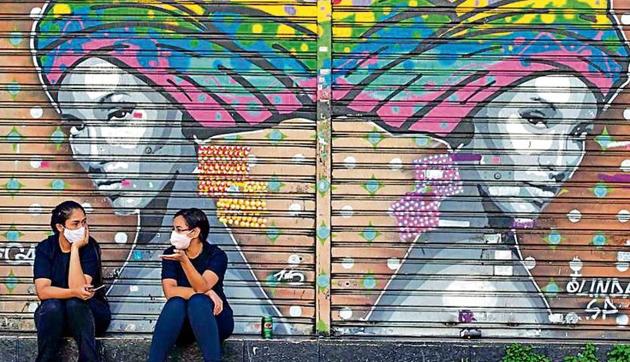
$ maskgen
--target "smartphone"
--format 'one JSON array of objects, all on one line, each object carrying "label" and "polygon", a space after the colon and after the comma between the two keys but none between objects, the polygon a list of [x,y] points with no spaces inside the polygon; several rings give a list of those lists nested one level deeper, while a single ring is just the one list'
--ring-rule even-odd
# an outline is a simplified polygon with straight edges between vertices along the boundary
[{"label": "smartphone", "polygon": [[105,287],[104,283],[103,285],[102,285],[98,287],[89,289],[89,291],[94,292],[95,292]]}]

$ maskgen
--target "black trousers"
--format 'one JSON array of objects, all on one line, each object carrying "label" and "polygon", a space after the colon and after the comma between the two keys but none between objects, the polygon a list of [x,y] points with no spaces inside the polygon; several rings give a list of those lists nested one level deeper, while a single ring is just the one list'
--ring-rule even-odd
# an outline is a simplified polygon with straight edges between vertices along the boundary
[{"label": "black trousers", "polygon": [[59,361],[58,353],[62,336],[72,336],[77,343],[79,351],[79,361],[100,361],[95,336],[103,334],[109,325],[111,318],[111,313],[107,302],[93,297],[87,301],[76,298],[71,299],[50,299],[42,301],[35,313],[35,324],[37,329],[38,345],[38,354],[37,361]]}]

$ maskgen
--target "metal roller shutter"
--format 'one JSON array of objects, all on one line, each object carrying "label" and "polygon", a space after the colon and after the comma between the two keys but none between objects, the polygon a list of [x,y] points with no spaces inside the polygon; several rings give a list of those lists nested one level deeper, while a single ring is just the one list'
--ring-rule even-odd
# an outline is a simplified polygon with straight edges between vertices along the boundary
[{"label": "metal roller shutter", "polygon": [[[333,61],[332,330],[341,335],[564,338],[627,338],[628,310],[628,167],[629,127],[626,94],[614,95],[627,81],[628,45],[617,18],[604,2],[576,1],[391,1],[335,1],[333,8]],[[627,3],[615,2],[617,14],[627,11]]]},{"label": "metal roller shutter", "polygon": [[[50,234],[49,215],[52,206],[70,198],[86,206],[92,234],[101,244],[113,317],[111,332],[151,332],[164,301],[160,284],[160,255],[169,245],[172,215],[181,208],[198,207],[208,214],[212,225],[209,240],[226,251],[230,262],[224,285],[235,314],[236,333],[258,333],[262,315],[274,315],[276,334],[311,334],[314,326],[314,283],[315,83],[316,14],[314,5],[297,1],[231,1],[222,3],[186,1],[116,1],[3,2],[0,6],[1,28],[0,51],[1,116],[0,189],[1,220],[0,227],[0,310],[3,330],[33,331],[32,313],[37,305],[31,278],[35,244]],[[46,98],[42,85],[46,86],[53,103]],[[52,106],[61,106],[62,118]]]}]

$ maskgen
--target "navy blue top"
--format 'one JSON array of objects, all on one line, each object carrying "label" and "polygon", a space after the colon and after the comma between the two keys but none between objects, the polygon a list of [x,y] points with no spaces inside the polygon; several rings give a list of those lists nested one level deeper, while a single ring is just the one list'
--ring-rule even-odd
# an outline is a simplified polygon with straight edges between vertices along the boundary
[{"label": "navy blue top", "polygon": [[[59,242],[59,235],[52,235],[40,242],[36,247],[33,273],[33,279],[46,278],[51,280],[51,285],[55,287],[68,288],[68,278],[70,258],[70,252],[66,253],[62,252]],[[83,246],[79,250],[80,263],[84,274],[92,276],[92,284],[96,287],[102,283],[101,279],[100,250],[96,241],[90,237],[87,245]],[[96,296],[105,297],[104,288],[96,292]]]},{"label": "navy blue top", "polygon": [[[206,242],[202,242],[202,251],[196,258],[190,259],[195,269],[201,274],[208,270],[212,271],[218,276],[219,280],[212,288],[223,301],[225,310],[229,307],[226,297],[223,290],[223,282],[225,273],[227,268],[228,260],[226,253],[217,246]],[[161,279],[175,279],[178,286],[187,287],[191,286],[179,261],[162,259],[162,268]],[[169,255],[174,254],[175,247],[171,246],[164,251],[164,255]]]}]

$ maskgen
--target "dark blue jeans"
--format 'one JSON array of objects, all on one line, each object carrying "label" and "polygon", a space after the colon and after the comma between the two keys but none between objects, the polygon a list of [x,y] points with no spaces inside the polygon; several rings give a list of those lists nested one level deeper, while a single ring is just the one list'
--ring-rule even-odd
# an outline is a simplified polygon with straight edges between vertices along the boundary
[{"label": "dark blue jeans", "polygon": [[195,294],[188,300],[178,297],[172,297],[166,303],[157,321],[153,335],[148,362],[162,362],[166,360],[169,351],[177,342],[181,344],[191,343],[196,339],[205,361],[221,361],[221,342],[230,336],[234,327],[233,314],[229,306],[225,305],[223,311],[217,316],[213,316],[214,303],[206,294]]},{"label": "dark blue jeans", "polygon": [[63,300],[59,299],[50,299],[42,301],[34,314],[38,340],[38,354],[37,361],[59,361],[57,354],[61,340],[63,336],[72,336],[77,343],[79,351],[79,361],[99,361],[100,359],[96,345],[95,336],[103,334],[109,325],[111,318],[110,310],[106,301],[95,298],[86,301],[76,298]]}]

